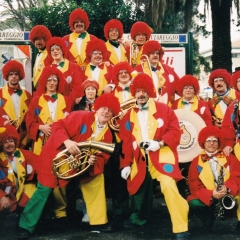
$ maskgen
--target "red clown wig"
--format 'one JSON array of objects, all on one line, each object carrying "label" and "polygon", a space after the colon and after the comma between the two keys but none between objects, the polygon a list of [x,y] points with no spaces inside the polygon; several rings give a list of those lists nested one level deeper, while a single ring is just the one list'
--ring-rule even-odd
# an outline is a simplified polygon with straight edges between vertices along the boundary
[{"label": "red clown wig", "polygon": [[152,78],[148,75],[144,73],[140,73],[142,74],[137,75],[134,79],[130,86],[130,90],[132,95],[135,96],[135,94],[138,89],[142,89],[146,91],[147,92],[149,97],[151,98],[155,98],[156,96],[156,94]]},{"label": "red clown wig", "polygon": [[7,81],[8,81],[8,77],[10,72],[17,72],[19,75],[19,80],[21,80],[25,78],[25,74],[24,69],[22,64],[15,60],[11,60],[9,61],[3,66],[2,71],[3,78]]},{"label": "red clown wig", "polygon": [[87,32],[87,28],[88,30],[90,24],[87,13],[83,10],[80,8],[76,8],[78,9],[73,10],[70,15],[69,20],[69,24],[71,31],[74,31],[74,23],[78,20],[82,20],[85,24],[85,29]]},{"label": "red clown wig", "polygon": [[161,45],[158,41],[152,40],[151,40],[149,41],[144,44],[142,54],[145,54],[149,56],[150,53],[158,51],[160,54],[160,59],[163,54],[163,50]]},{"label": "red clown wig", "polygon": [[92,79],[87,79],[82,83],[81,88],[81,96],[84,96],[85,94],[85,89],[91,86],[92,88],[93,86],[96,90],[96,95],[97,93],[99,88],[99,84],[96,80]]},{"label": "red clown wig", "polygon": [[148,39],[149,41],[152,32],[153,32],[152,28],[149,27],[145,22],[139,21],[133,24],[131,29],[130,32],[131,37],[134,41],[136,35],[141,34],[146,34],[147,41]]},{"label": "red clown wig", "polygon": [[100,108],[102,107],[106,107],[112,110],[114,116],[118,115],[120,111],[120,104],[118,98],[113,95],[114,94],[108,93],[104,93],[106,94],[103,94],[95,100],[94,107],[96,111]]},{"label": "red clown wig", "polygon": [[16,129],[16,128],[9,124],[5,125],[4,127],[0,127],[0,151],[2,151],[3,143],[5,141],[10,138],[13,138],[15,142],[17,148],[20,140],[19,135]]},{"label": "red clown wig", "polygon": [[225,83],[227,84],[227,87],[230,87],[231,83],[231,74],[225,69],[217,69],[213,71],[212,71],[209,77],[208,83],[213,89],[214,87],[214,79],[217,78],[223,78]]},{"label": "red clown wig", "polygon": [[239,92],[240,92],[240,91],[237,87],[237,82],[239,78],[240,80],[240,71],[238,71],[234,73],[231,77],[231,84],[234,89]]},{"label": "red clown wig", "polygon": [[62,38],[58,37],[52,37],[47,43],[47,50],[50,56],[51,54],[51,47],[55,45],[60,47],[62,51],[64,57],[65,55],[66,57],[67,51],[67,49],[65,41]]},{"label": "red clown wig", "polygon": [[189,74],[184,76],[178,81],[176,88],[177,92],[179,96],[182,96],[183,88],[186,86],[193,86],[195,91],[195,95],[198,94],[200,88],[198,80],[193,76]]},{"label": "red clown wig", "polygon": [[104,35],[106,39],[109,39],[109,32],[111,28],[115,28],[118,29],[119,33],[119,37],[117,38],[121,38],[122,36],[124,31],[123,30],[123,25],[119,20],[115,19],[112,19],[110,20],[105,24],[104,29]]},{"label": "red clown wig", "polygon": [[212,136],[218,139],[219,143],[219,148],[223,147],[222,146],[223,136],[221,131],[218,127],[214,126],[208,126],[204,127],[199,133],[198,140],[199,145],[203,148],[204,148],[204,144],[207,138],[211,136]]},{"label": "red clown wig", "polygon": [[47,42],[52,36],[52,35],[48,28],[43,25],[37,25],[33,27],[30,32],[29,36],[29,40],[34,44],[35,40],[39,38],[44,38],[45,42]]},{"label": "red clown wig", "polygon": [[116,84],[119,82],[118,77],[119,71],[124,70],[126,70],[130,75],[133,70],[131,66],[128,62],[120,62],[116,64],[113,68],[112,76],[113,80]]},{"label": "red clown wig", "polygon": [[90,63],[92,54],[94,51],[98,51],[102,52],[103,56],[103,61],[106,61],[107,59],[107,49],[104,41],[99,39],[95,39],[93,40],[92,40],[87,43],[86,50],[85,49],[86,53],[86,62]]},{"label": "red clown wig", "polygon": [[58,84],[57,91],[59,93],[63,93],[64,91],[66,82],[61,71],[56,67],[55,66],[49,67],[51,66],[48,66],[44,68],[40,78],[39,81],[39,86],[37,89],[36,95],[40,95],[45,93],[46,91],[46,87],[48,78],[53,75],[55,75],[56,76],[58,80]]}]

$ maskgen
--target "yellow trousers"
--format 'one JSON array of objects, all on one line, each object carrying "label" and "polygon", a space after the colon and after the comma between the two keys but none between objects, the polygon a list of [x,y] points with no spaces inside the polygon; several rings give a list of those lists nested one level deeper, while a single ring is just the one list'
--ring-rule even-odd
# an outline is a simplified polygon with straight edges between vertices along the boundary
[{"label": "yellow trousers", "polygon": [[66,208],[67,203],[66,196],[66,186],[62,188],[54,188],[53,192],[54,204],[53,210],[55,215],[55,218],[58,218],[67,217]]},{"label": "yellow trousers", "polygon": [[168,176],[162,174],[158,174],[160,175],[156,178],[160,183],[161,190],[164,196],[167,207],[170,214],[172,225],[172,229],[173,233],[178,233],[188,231],[188,218],[189,206],[187,202],[179,193],[178,189],[176,185],[176,181],[172,178]]},{"label": "yellow trousers", "polygon": [[90,225],[99,225],[104,224],[108,222],[107,213],[107,207],[105,193],[104,181],[104,177],[101,173],[88,183],[80,184],[80,188],[82,192],[85,203],[86,203],[87,213],[89,217],[90,221]]}]

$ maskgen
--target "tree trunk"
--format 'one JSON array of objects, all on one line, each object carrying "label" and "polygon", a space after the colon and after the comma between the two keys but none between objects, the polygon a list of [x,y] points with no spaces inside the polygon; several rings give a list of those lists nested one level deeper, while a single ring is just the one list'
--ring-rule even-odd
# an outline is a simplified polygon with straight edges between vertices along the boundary
[{"label": "tree trunk", "polygon": [[213,70],[220,68],[223,68],[227,70],[231,73],[232,73],[232,66],[231,43],[231,29],[230,25],[231,21],[230,17],[231,15],[230,13],[232,0],[211,0],[210,3],[211,3],[212,21],[213,38],[212,43],[212,64]]}]

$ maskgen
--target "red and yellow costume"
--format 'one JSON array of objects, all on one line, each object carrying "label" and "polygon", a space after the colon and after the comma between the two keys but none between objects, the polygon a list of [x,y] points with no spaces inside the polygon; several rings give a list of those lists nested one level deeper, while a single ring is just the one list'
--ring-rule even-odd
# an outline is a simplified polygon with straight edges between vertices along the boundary
[{"label": "red and yellow costume", "polygon": [[[51,62],[51,58],[46,49],[42,49],[44,50],[39,50],[39,51],[36,57],[33,69],[33,85],[35,88],[38,87],[38,82],[45,66],[48,66]],[[45,41],[46,42],[52,37],[51,33],[48,29],[48,28],[43,25],[37,25],[32,28],[30,33],[29,36],[30,41],[34,44],[35,44],[35,40],[39,38],[43,38]]]}]

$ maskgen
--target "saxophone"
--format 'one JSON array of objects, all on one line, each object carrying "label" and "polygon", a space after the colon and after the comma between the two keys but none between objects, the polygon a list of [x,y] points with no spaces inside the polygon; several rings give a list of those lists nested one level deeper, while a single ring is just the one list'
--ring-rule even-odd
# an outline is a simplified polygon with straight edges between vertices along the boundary
[{"label": "saxophone", "polygon": [[[233,208],[236,204],[236,202],[232,195],[227,194],[222,198],[217,200],[216,204],[215,205],[214,214],[216,219],[224,219],[225,217],[225,210],[229,210]],[[223,189],[224,183],[224,168],[220,163],[220,172],[218,178],[216,190],[219,191]]]}]

